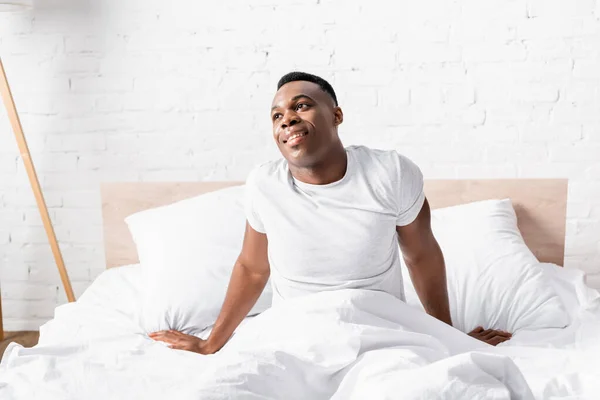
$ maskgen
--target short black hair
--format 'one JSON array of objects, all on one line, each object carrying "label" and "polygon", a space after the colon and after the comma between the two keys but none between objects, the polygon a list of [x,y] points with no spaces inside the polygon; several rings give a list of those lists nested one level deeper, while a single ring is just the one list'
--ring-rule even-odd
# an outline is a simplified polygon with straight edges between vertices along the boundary
[{"label": "short black hair", "polygon": [[324,79],[318,76],[309,73],[294,71],[295,72],[290,72],[281,77],[277,85],[277,91],[284,85],[290,82],[297,81],[306,81],[311,82],[316,84],[325,92],[331,96],[334,101],[335,106],[338,106],[337,98],[334,90],[332,86]]}]

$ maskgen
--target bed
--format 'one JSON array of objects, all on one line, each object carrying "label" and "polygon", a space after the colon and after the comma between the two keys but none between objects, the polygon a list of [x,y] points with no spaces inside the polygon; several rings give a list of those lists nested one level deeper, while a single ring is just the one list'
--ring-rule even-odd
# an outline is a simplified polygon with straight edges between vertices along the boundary
[{"label": "bed", "polygon": [[[54,319],[40,328],[40,343],[30,350],[13,343],[9,346],[0,365],[0,397],[4,399],[133,398],[223,399],[228,398],[399,398],[436,398],[597,399],[600,395],[600,294],[585,285],[583,272],[563,268],[567,181],[560,179],[538,180],[427,180],[425,190],[433,210],[487,199],[510,198],[516,212],[520,232],[562,300],[571,322],[563,328],[523,330],[508,342],[495,348],[478,345],[465,335],[430,319],[417,309],[406,306],[401,315],[382,308],[382,295],[369,293],[344,298],[330,292],[312,299],[293,302],[288,308],[272,309],[245,320],[222,356],[203,356],[171,349],[150,340],[140,325],[140,311],[145,282],[134,241],[124,220],[129,215],[240,184],[236,182],[184,183],[105,183],[101,189],[107,271],[98,278],[77,302],[58,307]],[[277,343],[282,335],[297,339]],[[205,338],[211,330],[209,326],[198,335]],[[348,332],[358,333],[358,340]]]}]

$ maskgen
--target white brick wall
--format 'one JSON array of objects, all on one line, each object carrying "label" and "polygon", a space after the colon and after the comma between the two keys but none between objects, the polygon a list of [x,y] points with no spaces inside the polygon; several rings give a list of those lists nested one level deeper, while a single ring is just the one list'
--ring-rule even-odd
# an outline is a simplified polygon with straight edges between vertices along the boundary
[{"label": "white brick wall", "polygon": [[[250,167],[279,154],[270,136],[269,107],[278,77],[294,68],[320,74],[333,83],[346,114],[341,133],[345,144],[359,144],[398,149],[418,162],[428,178],[569,177],[566,265],[587,270],[590,283],[600,288],[600,0],[421,1],[405,2],[330,0],[267,0],[210,2],[141,0],[84,2],[53,0],[53,7],[22,14],[0,14],[0,52],[6,67],[75,291],[79,295],[104,268],[98,184],[102,181],[244,179]],[[34,328],[51,317],[54,306],[66,301],[4,109],[0,109],[0,278],[6,329]]]}]

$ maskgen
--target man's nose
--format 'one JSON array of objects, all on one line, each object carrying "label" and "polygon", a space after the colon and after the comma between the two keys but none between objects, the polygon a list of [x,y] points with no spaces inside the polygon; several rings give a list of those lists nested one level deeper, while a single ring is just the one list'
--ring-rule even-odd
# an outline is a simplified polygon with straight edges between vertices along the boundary
[{"label": "man's nose", "polygon": [[281,125],[284,129],[290,126],[292,126],[300,122],[300,120],[297,114],[293,113],[286,113],[283,120]]}]

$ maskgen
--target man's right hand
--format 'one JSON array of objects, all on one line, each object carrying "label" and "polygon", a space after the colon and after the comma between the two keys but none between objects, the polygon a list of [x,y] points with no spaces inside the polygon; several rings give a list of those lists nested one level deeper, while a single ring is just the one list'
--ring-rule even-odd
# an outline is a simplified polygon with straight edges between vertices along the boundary
[{"label": "man's right hand", "polygon": [[504,331],[488,329],[484,329],[481,327],[477,327],[467,335],[491,345],[495,346],[508,340],[512,338],[512,334]]},{"label": "man's right hand", "polygon": [[148,334],[150,338],[157,341],[161,341],[169,344],[169,348],[190,351],[205,355],[209,354],[213,354],[219,350],[209,342],[206,340],[201,339],[195,336],[189,335],[173,330],[169,330],[165,331],[161,331]]}]

